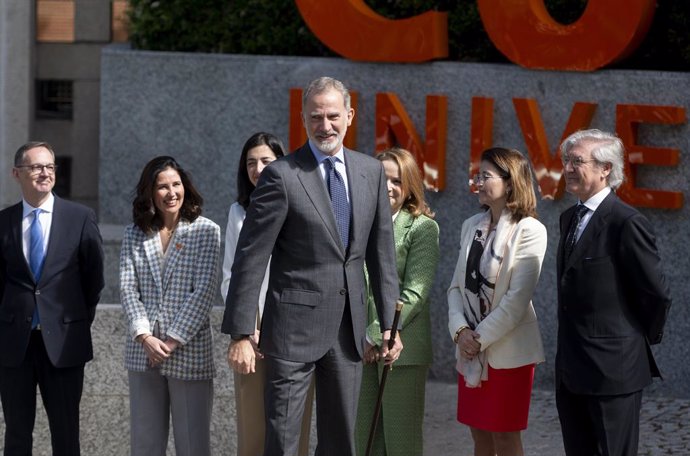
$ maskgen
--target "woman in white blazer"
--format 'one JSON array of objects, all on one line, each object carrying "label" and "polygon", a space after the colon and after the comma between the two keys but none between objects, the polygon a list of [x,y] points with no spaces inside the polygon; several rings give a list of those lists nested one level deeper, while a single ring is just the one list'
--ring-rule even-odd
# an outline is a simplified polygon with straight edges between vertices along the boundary
[{"label": "woman in white blazer", "polygon": [[215,369],[212,354],[212,340],[209,315],[217,290],[217,272],[220,253],[220,229],[215,223],[201,216],[202,199],[185,172],[172,157],[162,156],[151,160],[142,171],[133,205],[133,223],[126,228],[120,258],[120,297],[127,319],[129,334],[125,351],[125,366],[128,370],[130,394],[131,455],[165,456],[171,415],[177,456],[210,456],[210,427]]},{"label": "woman in white blazer", "polygon": [[450,335],[456,345],[457,369],[459,373],[458,396],[458,421],[470,427],[475,445],[475,454],[523,455],[520,431],[526,429],[535,363],[544,362],[544,353],[536,315],[531,300],[538,280],[547,243],[546,229],[536,218],[536,199],[529,162],[519,151],[501,148],[494,148],[483,151],[479,172],[473,181],[478,191],[479,201],[486,210],[463,222],[458,262],[448,293]]},{"label": "woman in white blazer", "polygon": [[[285,155],[284,147],[278,138],[270,133],[259,132],[252,135],[244,144],[237,168],[237,201],[230,206],[225,237],[225,249],[222,270],[221,294],[224,300],[227,296],[237,244],[252,193],[264,168],[277,159]],[[264,453],[265,422],[263,392],[264,388],[264,364],[258,347],[260,334],[259,328],[268,284],[269,263],[262,285],[257,311],[257,325],[255,333],[251,338],[256,355],[255,373],[245,375],[233,372],[236,408],[237,444],[237,456],[256,456]],[[304,411],[298,456],[308,455],[314,385],[312,381]]]}]

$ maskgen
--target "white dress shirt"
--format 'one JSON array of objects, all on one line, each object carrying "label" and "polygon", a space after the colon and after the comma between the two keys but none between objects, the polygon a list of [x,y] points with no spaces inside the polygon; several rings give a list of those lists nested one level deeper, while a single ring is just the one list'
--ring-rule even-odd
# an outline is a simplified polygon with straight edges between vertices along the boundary
[{"label": "white dress shirt", "polygon": [[[349,187],[346,167],[344,161],[344,151],[342,147],[334,156],[336,158],[335,165],[335,169],[339,172],[343,179],[345,187],[348,203],[350,202]],[[309,139],[309,146],[318,164],[319,171],[328,188],[327,175],[328,170],[324,162],[329,156],[325,154],[315,147]]]},{"label": "white dress shirt", "polygon": [[[39,220],[43,235],[43,251],[47,253],[47,247],[49,242],[50,230],[52,224],[52,220],[54,204],[55,199],[53,194],[51,193],[43,204],[38,207],[42,210],[39,215]],[[30,264],[30,228],[34,217],[32,213],[37,208],[32,206],[25,200],[23,200],[22,234],[23,242],[23,250],[27,263]]]},{"label": "white dress shirt", "polygon": [[580,224],[576,233],[576,242],[579,240],[586,227],[595,211],[603,201],[612,191],[610,187],[606,186],[606,187],[591,197],[583,203],[579,202],[589,209],[584,215],[581,220]]}]

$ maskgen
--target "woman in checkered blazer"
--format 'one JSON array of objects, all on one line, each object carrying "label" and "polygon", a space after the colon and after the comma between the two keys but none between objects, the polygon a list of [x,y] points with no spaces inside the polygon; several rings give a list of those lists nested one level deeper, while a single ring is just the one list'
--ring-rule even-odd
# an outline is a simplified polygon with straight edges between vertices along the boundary
[{"label": "woman in checkered blazer", "polygon": [[176,455],[210,456],[210,426],[215,368],[212,356],[212,341],[209,315],[216,293],[220,246],[220,229],[216,224],[200,215],[203,201],[187,174],[172,157],[162,156],[151,160],[142,171],[133,204],[133,224],[126,227],[120,258],[120,297],[127,318],[129,333],[125,353],[125,366],[128,370],[130,393],[131,455],[165,455],[168,437],[168,423],[172,414]]}]

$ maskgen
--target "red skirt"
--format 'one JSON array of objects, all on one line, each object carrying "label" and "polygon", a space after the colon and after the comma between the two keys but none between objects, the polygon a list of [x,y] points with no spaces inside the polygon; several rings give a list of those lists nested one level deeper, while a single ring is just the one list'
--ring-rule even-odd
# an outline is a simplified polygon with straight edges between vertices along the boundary
[{"label": "red skirt", "polygon": [[464,377],[459,373],[458,390],[458,401],[457,420],[465,425],[482,430],[493,432],[514,432],[523,430],[527,428],[530,401],[535,364],[509,369],[495,369],[488,367],[488,381],[481,381],[481,387],[475,388],[468,388],[465,384]]}]

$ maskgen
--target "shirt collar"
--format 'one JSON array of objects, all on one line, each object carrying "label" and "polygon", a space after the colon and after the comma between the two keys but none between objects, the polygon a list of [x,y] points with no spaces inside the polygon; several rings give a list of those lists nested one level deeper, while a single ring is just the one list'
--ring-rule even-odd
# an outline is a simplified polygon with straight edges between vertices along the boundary
[{"label": "shirt collar", "polygon": [[[44,212],[53,213],[55,198],[51,191],[48,196],[46,200],[38,207]],[[24,199],[22,199],[23,207],[23,218],[27,216],[37,208],[31,205]]]},{"label": "shirt collar", "polygon": [[607,186],[591,197],[586,201],[584,203],[580,202],[581,204],[585,205],[588,209],[595,212],[598,207],[609,194],[613,190],[608,186]]},{"label": "shirt collar", "polygon": [[[321,164],[325,159],[329,157],[329,155],[327,155],[322,152],[313,144],[310,138],[309,143],[310,149],[314,156],[318,164]],[[337,158],[341,163],[344,163],[344,149],[342,145],[338,152],[333,156]]]}]

